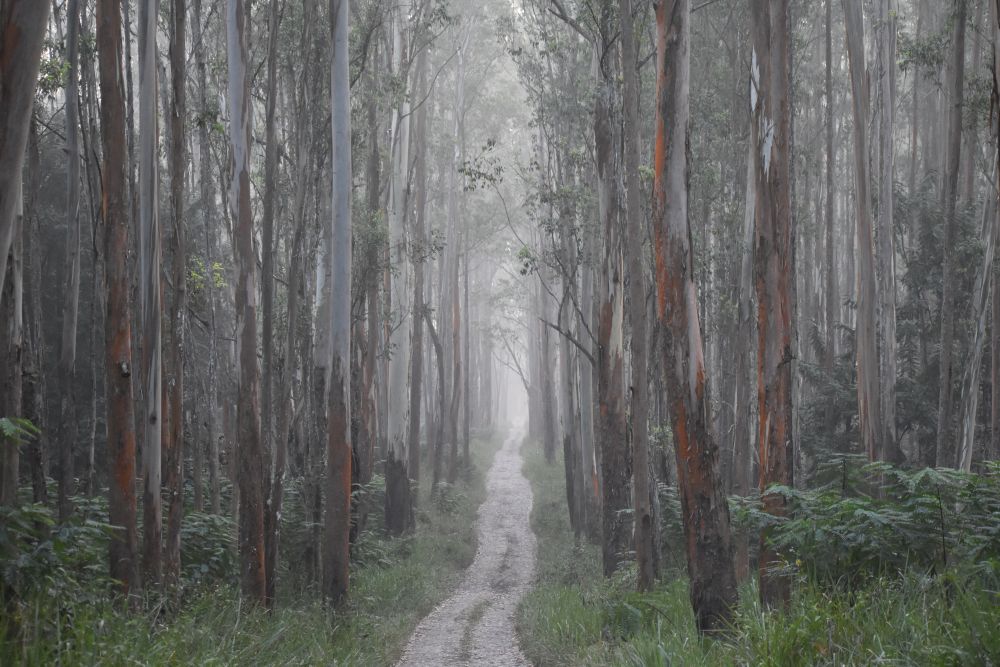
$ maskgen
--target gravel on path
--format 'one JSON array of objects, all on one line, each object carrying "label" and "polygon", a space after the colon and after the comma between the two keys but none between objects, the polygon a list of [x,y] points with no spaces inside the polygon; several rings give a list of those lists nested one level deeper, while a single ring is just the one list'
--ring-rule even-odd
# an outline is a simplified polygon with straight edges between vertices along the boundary
[{"label": "gravel on path", "polygon": [[535,577],[536,539],[529,525],[533,499],[530,483],[522,473],[523,460],[519,451],[524,439],[523,428],[511,431],[490,467],[487,478],[487,498],[479,508],[477,523],[478,548],[474,559],[457,591],[420,622],[407,645],[398,667],[431,667],[469,665],[497,667],[530,665],[519,648],[514,625],[514,614],[521,598],[531,585]]}]

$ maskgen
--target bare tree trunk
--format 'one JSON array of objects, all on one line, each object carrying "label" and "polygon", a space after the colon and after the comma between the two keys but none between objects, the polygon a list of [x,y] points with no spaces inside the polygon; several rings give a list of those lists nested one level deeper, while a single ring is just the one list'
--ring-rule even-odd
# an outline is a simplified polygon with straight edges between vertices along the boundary
[{"label": "bare tree trunk", "polygon": [[879,135],[878,163],[880,167],[876,233],[878,289],[877,298],[879,346],[879,405],[880,425],[878,458],[898,465],[905,461],[897,439],[896,426],[896,380],[897,372],[894,207],[895,162],[894,153],[896,84],[897,5],[895,0],[879,0],[879,24],[877,30],[878,54],[877,58]]},{"label": "bare tree trunk", "polygon": [[226,9],[230,134],[232,153],[229,204],[234,225],[235,259],[238,269],[236,298],[238,377],[237,418],[239,509],[239,537],[241,589],[245,597],[256,603],[266,603],[264,530],[263,463],[260,416],[260,371],[257,359],[256,257],[253,246],[253,225],[250,195],[250,100],[249,77],[247,70],[246,15],[245,0],[228,0]]},{"label": "bare tree trunk", "polygon": [[[3,290],[0,294],[0,415],[10,418],[20,418],[22,409],[23,319],[23,282],[22,259],[23,205],[21,201],[22,194],[18,192],[13,239],[10,248],[6,271],[10,274],[3,283]],[[18,504],[17,494],[19,483],[19,442],[0,433],[0,506],[14,507]]]},{"label": "bare tree trunk", "polygon": [[142,0],[139,7],[140,106],[139,195],[139,223],[142,365],[140,377],[144,385],[143,489],[143,575],[147,584],[159,586],[162,574],[161,551],[162,519],[161,500],[162,392],[161,339],[161,233],[158,212],[158,170],[157,147],[158,142],[156,48],[157,19],[159,12],[159,0]]},{"label": "bare tree trunk", "polygon": [[[760,468],[759,481],[765,511],[780,516],[785,514],[784,496],[766,491],[771,484],[793,485],[793,440],[792,371],[794,314],[792,298],[794,277],[794,232],[791,205],[791,78],[790,45],[791,33],[787,0],[753,0],[751,7],[751,33],[752,49],[750,93],[751,127],[754,154],[755,208],[755,281],[758,304],[758,357],[757,361],[759,422],[758,440]],[[764,530],[761,536],[759,563],[761,600],[768,605],[788,604],[790,593],[788,578],[772,573],[778,559]]]},{"label": "bare tree trunk", "polygon": [[834,147],[834,101],[832,81],[833,54],[832,43],[832,0],[825,0],[826,14],[825,111],[826,166],[825,226],[826,316],[824,369],[828,377],[832,376],[836,353],[836,333],[839,304],[838,278],[835,263],[835,228],[834,215],[835,181],[834,174],[836,158]]},{"label": "bare tree trunk", "polygon": [[[980,388],[980,371],[987,325],[988,305],[991,298],[991,290],[995,289],[992,279],[997,231],[997,203],[995,197],[991,196],[984,206],[980,237],[985,247],[981,267],[977,273],[972,303],[972,318],[976,326],[973,332],[962,381],[960,435],[956,467],[966,472],[971,472],[976,436],[976,426]],[[991,181],[996,182],[996,175]]]},{"label": "bare tree trunk", "polygon": [[351,186],[350,66],[348,53],[349,15],[347,0],[330,0],[330,15],[332,41],[331,80],[332,168],[333,217],[330,222],[332,243],[329,259],[332,281],[330,292],[330,345],[331,361],[329,389],[328,426],[323,589],[330,604],[341,605],[348,592],[351,477],[350,384],[351,312],[351,261],[352,257]]},{"label": "bare tree trunk", "polygon": [[726,628],[737,600],[731,548],[729,515],[719,471],[718,448],[711,435],[701,328],[698,316],[698,301],[694,275],[694,262],[688,206],[690,51],[690,6],[688,0],[661,3],[656,9],[657,47],[656,137],[654,163],[653,208],[654,253],[657,291],[657,313],[664,373],[677,391],[670,393],[671,413],[690,582],[690,596],[699,632],[716,632]]},{"label": "bare tree trunk", "polygon": [[169,234],[172,262],[173,297],[170,304],[166,366],[166,403],[163,439],[164,481],[168,496],[168,513],[164,560],[164,589],[178,594],[180,571],[181,526],[183,514],[184,364],[184,339],[187,302],[186,282],[187,276],[184,191],[187,164],[185,151],[186,81],[186,0],[173,0],[171,4],[172,16],[170,54],[172,82],[172,91],[170,147],[172,229]]},{"label": "bare tree trunk", "polygon": [[407,198],[407,185],[409,173],[410,111],[408,83],[408,22],[409,4],[400,4],[392,16],[392,33],[394,69],[403,86],[403,99],[393,116],[391,138],[391,163],[389,179],[389,289],[386,294],[394,321],[389,338],[390,350],[388,385],[389,412],[388,417],[388,445],[385,466],[386,489],[385,498],[385,523],[389,534],[399,535],[413,526],[412,502],[408,469],[408,446],[409,398],[408,373],[410,362],[410,335],[411,315],[406,303],[408,294],[408,273],[404,221]]},{"label": "bare tree trunk", "polygon": [[[734,495],[745,497],[750,495],[754,485],[752,480],[753,468],[754,432],[750,425],[753,417],[753,345],[756,321],[754,317],[754,252],[756,187],[754,149],[753,143],[748,141],[748,157],[738,305],[737,345],[734,405],[735,409],[732,472],[733,478],[732,491]],[[750,576],[749,535],[742,531],[736,534],[734,542],[734,562],[736,581],[743,582]]]},{"label": "bare tree trunk", "polygon": [[961,155],[961,143],[964,79],[966,0],[955,0],[955,11],[953,38],[953,58],[948,79],[951,83],[945,168],[943,173],[944,183],[942,188],[944,219],[941,307],[939,400],[936,451],[936,467],[952,467],[956,465],[954,443],[951,436],[952,388],[952,352],[954,333],[954,251],[956,228],[956,208],[959,170]]},{"label": "bare tree trunk", "polygon": [[[419,480],[420,453],[421,397],[423,381],[423,341],[424,284],[424,267],[430,255],[426,239],[427,179],[426,153],[427,149],[427,51],[426,47],[420,51],[417,62],[418,80],[415,98],[423,100],[417,112],[415,135],[415,164],[416,210],[411,259],[414,269],[413,305],[411,351],[408,449],[409,453],[408,472],[414,480]],[[429,435],[431,427],[428,423],[427,430]]]},{"label": "bare tree trunk", "polygon": [[5,166],[0,171],[0,295],[4,294],[4,287],[9,251],[13,241],[20,193],[21,178],[41,55],[51,3],[37,0],[7,0],[0,10],[0,33],[6,37],[0,44],[0,79],[3,83],[0,93],[0,164]]},{"label": "bare tree trunk", "polygon": [[65,101],[66,117],[67,184],[67,234],[65,252],[65,290],[63,294],[62,331],[59,366],[60,413],[56,440],[59,451],[58,505],[60,520],[66,520],[73,510],[70,498],[74,493],[74,444],[77,439],[76,391],[75,387],[78,315],[79,309],[81,247],[80,208],[79,81],[79,47],[80,9],[79,0],[70,0],[67,4],[67,50],[69,67]]},{"label": "bare tree trunk", "polygon": [[648,413],[646,290],[644,251],[645,238],[639,169],[639,87],[633,17],[631,0],[622,0],[620,4],[620,17],[622,29],[622,61],[624,88],[624,127],[627,246],[629,281],[629,318],[632,332],[631,347],[632,442],[634,459],[633,472],[635,508],[634,527],[639,590],[648,590],[653,586],[655,574],[654,565],[653,518],[650,500]]},{"label": "bare tree trunk", "polygon": [[870,461],[879,460],[882,451],[884,431],[882,424],[879,361],[877,350],[876,319],[876,270],[871,208],[868,136],[869,108],[864,45],[864,32],[860,0],[843,0],[846,33],[851,75],[855,171],[855,198],[858,264],[857,285],[856,365],[860,437],[862,446]]},{"label": "bare tree trunk", "polygon": [[[1000,262],[995,262],[991,268],[993,284],[992,296],[991,351],[991,420],[989,457],[994,460],[1000,457]],[[992,39],[993,51],[992,71],[993,75],[993,105],[1000,103],[1000,88],[997,80],[1000,75],[1000,7],[995,0],[990,1],[990,35]],[[997,171],[1000,178],[1000,126],[994,125],[996,148]],[[1000,222],[995,233],[1000,237]],[[998,205],[998,215],[1000,215],[1000,205]]]},{"label": "bare tree trunk", "polygon": [[271,462],[274,457],[275,441],[272,420],[274,409],[272,397],[274,357],[274,259],[275,251],[274,228],[274,204],[277,173],[277,147],[275,113],[277,98],[277,40],[280,23],[278,0],[271,0],[269,6],[267,62],[267,95],[265,115],[265,166],[262,223],[263,232],[262,237],[262,374],[261,381],[262,419],[261,434],[264,457],[264,495],[267,500],[264,518],[266,604],[271,609],[274,605],[276,560],[277,554],[278,515],[275,510],[277,505],[275,493],[277,481],[271,478]]},{"label": "bare tree trunk", "polygon": [[125,114],[123,88],[121,3],[117,0],[97,0],[97,43],[100,73],[102,142],[104,159],[102,171],[102,210],[104,233],[106,312],[105,341],[105,373],[108,458],[111,468],[109,472],[109,523],[117,528],[110,541],[110,573],[112,578],[120,582],[124,595],[137,595],[140,583],[138,575],[135,478],[136,466],[136,444],[132,385],[131,310],[127,264],[129,209]]},{"label": "bare tree trunk", "polygon": [[613,109],[617,108],[615,89],[617,77],[615,56],[607,55],[613,47],[611,43],[612,3],[604,2],[601,7],[602,43],[598,45],[598,82],[595,100],[594,125],[598,190],[598,208],[603,236],[603,256],[598,285],[598,360],[599,448],[601,459],[603,505],[603,533],[602,558],[604,575],[609,576],[616,571],[631,549],[632,523],[626,512],[632,507],[631,477],[632,459],[628,441],[624,391],[624,263],[620,197],[618,182],[620,165]]},{"label": "bare tree trunk", "polygon": [[22,396],[25,418],[29,419],[42,432],[27,443],[27,456],[32,488],[33,502],[48,506],[48,496],[46,480],[46,464],[47,446],[44,398],[45,390],[41,356],[42,339],[41,308],[41,260],[38,248],[38,228],[41,220],[35,211],[40,179],[40,156],[36,123],[32,120],[30,129],[26,171],[28,200],[25,209],[31,213],[30,217],[25,217],[24,246],[25,277],[24,282],[24,307],[26,326]]},{"label": "bare tree trunk", "polygon": [[205,245],[205,283],[209,314],[208,331],[208,361],[206,393],[206,414],[208,428],[209,488],[211,513],[218,515],[221,511],[221,501],[219,461],[219,435],[216,428],[216,417],[219,393],[217,374],[218,362],[215,291],[215,194],[212,175],[208,123],[209,110],[207,96],[206,60],[203,25],[202,0],[194,0],[194,43],[199,93],[198,103],[200,116],[198,124],[199,150],[199,177],[202,219],[204,227]]}]

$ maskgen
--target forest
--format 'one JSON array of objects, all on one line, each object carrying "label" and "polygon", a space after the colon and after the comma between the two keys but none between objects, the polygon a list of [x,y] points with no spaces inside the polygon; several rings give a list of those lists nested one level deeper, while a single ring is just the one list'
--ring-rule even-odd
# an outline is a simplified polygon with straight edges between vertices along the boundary
[{"label": "forest", "polygon": [[1000,665],[1000,0],[0,0],[0,665],[873,665]]}]

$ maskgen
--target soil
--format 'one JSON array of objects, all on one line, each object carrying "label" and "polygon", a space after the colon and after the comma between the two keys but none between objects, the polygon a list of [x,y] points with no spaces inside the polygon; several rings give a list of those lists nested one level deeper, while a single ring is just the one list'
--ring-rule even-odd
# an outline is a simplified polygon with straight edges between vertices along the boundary
[{"label": "soil", "polygon": [[430,667],[468,665],[511,666],[528,666],[528,662],[520,650],[514,626],[514,615],[519,601],[534,581],[536,541],[529,525],[533,499],[530,484],[523,475],[520,448],[524,440],[523,429],[511,431],[490,467],[486,481],[487,498],[479,508],[477,522],[478,545],[476,555],[457,591],[420,622],[410,639],[398,666],[403,667]]}]

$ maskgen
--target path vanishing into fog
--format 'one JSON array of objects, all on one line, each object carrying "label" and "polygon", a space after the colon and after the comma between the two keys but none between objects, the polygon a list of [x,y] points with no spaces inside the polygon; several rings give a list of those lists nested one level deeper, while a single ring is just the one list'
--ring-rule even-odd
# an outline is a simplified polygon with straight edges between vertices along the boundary
[{"label": "path vanishing into fog", "polygon": [[533,499],[529,481],[523,476],[520,450],[524,437],[524,429],[513,429],[496,455],[487,475],[487,498],[479,508],[477,526],[478,548],[474,559],[457,591],[420,622],[409,641],[399,665],[403,667],[429,667],[461,665],[525,666],[529,664],[520,650],[514,627],[514,615],[519,601],[534,581],[536,541],[530,527],[530,515]]}]

